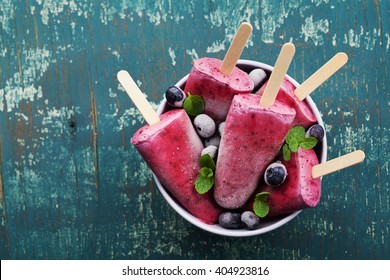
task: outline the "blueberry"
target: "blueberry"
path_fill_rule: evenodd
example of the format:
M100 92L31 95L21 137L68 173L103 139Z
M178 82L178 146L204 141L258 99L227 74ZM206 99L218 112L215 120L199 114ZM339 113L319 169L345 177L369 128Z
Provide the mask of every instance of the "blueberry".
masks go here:
M230 229L236 229L240 227L241 225L241 215L240 213L232 212L224 212L219 215L219 223L222 227Z
M250 78L253 80L254 84L254 89L261 86L267 79L267 75L265 71L261 69L253 69L249 74Z
M206 138L210 137L213 135L214 135L216 129L216 125L213 119L208 116L209 115L203 114L199 114L201 115L196 116L194 120L194 125L197 132L201 137Z
M264 179L267 185L276 187L277 186L278 186L284 182L287 176L287 170L285 166L279 161L276 162L271 164L267 167L264 175Z
M219 124L218 128L218 132L220 136L222 136L225 126L226 122L223 122Z
M180 108L183 106L184 101L186 97L185 92L184 94L183 90L176 86L171 86L166 90L165 95L166 99L169 104L175 107Z
M241 219L242 223L244 223L249 230L252 230L258 228L260 224L260 220L258 216L252 212L250 211L246 211L241 214Z
M202 150L201 154L202 156L207 153L208 154L212 157L214 161L215 161L217 157L218 148L215 146L211 145L207 147Z
M217 133L212 136L212 137L205 139L204 144L205 147L211 146L211 145L215 146L219 148L221 138L219 134Z
M323 138L325 133L324 129L321 125L317 124L312 125L307 131L305 135L306 138L310 137L314 137L317 138L318 141L322 141Z

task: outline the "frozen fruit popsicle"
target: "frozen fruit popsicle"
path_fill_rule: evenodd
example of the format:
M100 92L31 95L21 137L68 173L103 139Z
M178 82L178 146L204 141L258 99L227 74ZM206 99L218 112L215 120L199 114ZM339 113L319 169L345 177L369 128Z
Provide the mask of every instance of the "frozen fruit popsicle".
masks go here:
M188 94L198 95L202 96L205 102L205 113L219 123L225 120L232 100L234 95L249 93L253 90L254 84L249 75L235 66L252 30L250 23L243 23L238 30L232 43L223 61L213 58L202 58L195 61L186 83L184 91Z
M279 159L286 168L288 175L286 179L280 186L274 187L267 185L264 181L259 185L251 199L249 201L247 206L252 209L255 195L262 192L269 192L270 194L267 199L269 207L269 212L268 216L274 216L288 214L305 208L314 207L319 203L321 195L321 182L320 177L363 161L365 157L364 152L359 150L318 165L318 159L314 150L310 149L306 150L299 147L298 152L292 153L290 161L284 161L282 156Z
M280 87L277 95L277 99L286 103L291 107L295 109L296 113L296 118L294 121L294 125L299 125L303 126L307 128L317 122L315 117L312 111L308 105L305 101L301 101L295 96L294 92L296 88L290 81L287 77L284 77L282 83ZM256 94L262 96L266 87L268 83L267 81L259 90Z
M274 158L281 148L295 118L295 110L283 103L275 100L282 78L285 74L295 52L294 44L288 43L283 46L275 65L275 69L271 75L267 91L262 97L251 94L242 94L234 96L233 101L229 110L221 140L217 163L215 179L214 196L216 202L224 208L235 209L242 207L255 190L264 171L269 162Z
M199 173L200 168L199 161L200 156L203 149L203 145L192 125L191 121L186 113L183 109L177 109L169 111L158 117L153 109L149 108L148 114L154 114L154 123L150 123L139 129L133 136L131 140L132 143L147 163L157 177L170 193L180 202L183 207L193 215L206 223L211 224L216 222L221 209L215 202L211 194L201 195L197 193L194 187L195 180ZM124 71L118 72L118 79L141 112L145 110L142 106L148 107L146 100L128 73ZM138 105L137 97L145 101L142 105Z
M255 194L263 192L270 192L268 198L269 212L268 216L275 216L290 213L309 207L314 207L319 203L321 194L321 182L320 178L312 179L312 167L318 164L318 159L316 154L312 148L307 150L299 148L298 152L292 153L290 161L284 161L282 156L279 160L286 166L288 175L283 184L277 187L268 186L265 182L262 182L256 190Z
M295 111L282 102L276 100L272 107L266 107L259 105L260 100L260 96L252 94L244 94L235 96L229 111L220 145L217 163L214 192L214 197L218 204L225 208L232 209L240 208L247 201L254 191L266 167L274 158L281 148L295 117Z
M280 87L278 95L278 100L284 101L296 110L296 120L294 121L294 125L300 125L307 128L316 122L316 119L310 108L304 99L307 96L336 72L347 62L348 56L344 53L338 53L332 58L297 88L293 85L287 77L284 77L283 82ZM267 81L259 90L256 94L262 96L267 86Z

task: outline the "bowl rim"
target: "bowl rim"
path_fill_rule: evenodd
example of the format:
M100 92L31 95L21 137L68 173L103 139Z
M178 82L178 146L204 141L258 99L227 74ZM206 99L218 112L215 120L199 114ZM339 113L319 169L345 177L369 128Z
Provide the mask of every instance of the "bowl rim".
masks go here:
M169 194L165 188L159 181L155 174L153 172L153 177L160 192L171 207L182 217L190 223L208 232L222 236L237 237L246 237L260 235L274 230L284 225L296 217L302 210L297 211L282 217L279 219L275 218L276 221L269 225L254 230L242 229L227 229L222 227L217 224L210 225L203 222L191 214L185 209ZM264 63L256 61L244 59L239 59L236 65L239 69L242 66L248 66L256 68L261 68L269 71L273 71L273 67ZM324 127L324 125L321 114L313 100L310 96L307 96L305 100L309 105L313 112L319 124ZM320 151L320 163L327 161L327 142L326 131L322 143L322 148ZM158 108L157 113L159 115L165 111L167 106L167 102L165 96ZM176 86L181 87L184 85L189 75L188 73L176 83ZM297 81L290 76L286 75L291 82L297 87L300 85Z

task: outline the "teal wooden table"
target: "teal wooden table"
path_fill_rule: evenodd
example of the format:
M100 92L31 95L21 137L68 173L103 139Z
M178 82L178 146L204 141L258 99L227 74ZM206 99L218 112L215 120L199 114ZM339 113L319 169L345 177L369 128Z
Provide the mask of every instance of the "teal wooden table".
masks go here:
M346 1L318 0L272 1L140 1L36 0L16 1L2 0L0 5L0 259L305 259L390 259L389 131L390 127L389 92L390 3L386 0ZM300 83L336 53L342 50L349 55L349 63L314 93L313 98L323 115L329 143L328 156L333 158L356 149L363 149L367 156L364 164L324 177L322 199L318 207L304 211L288 224L270 233L256 237L237 239L210 234L191 225L172 210L155 187L150 170L129 141L135 131L145 123L117 82L116 74L121 68L129 71L156 108L160 102L166 89L190 71L193 59L205 56L223 58L237 27L243 21L251 22L255 30L241 58L257 60L273 65L283 43L291 40L296 46L296 53L288 73Z

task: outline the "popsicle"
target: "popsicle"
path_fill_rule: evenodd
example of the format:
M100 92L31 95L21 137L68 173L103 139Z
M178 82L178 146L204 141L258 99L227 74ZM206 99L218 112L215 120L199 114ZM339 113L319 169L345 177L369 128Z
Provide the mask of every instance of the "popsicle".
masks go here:
M205 113L219 123L225 120L232 100L235 94L240 94L251 93L254 86L253 80L249 76L249 75L235 66L252 31L252 26L248 23L243 23L238 30L232 43L223 61L215 58L202 58L195 61L188 78L184 89L185 93L202 96L205 102Z
M118 74L118 79L137 107L145 118L148 124L138 130L131 139L132 143L147 163L156 176L165 187L179 202L186 210L199 219L208 224L212 224L216 222L222 209L217 205L213 199L212 194L199 195L194 188L194 182L200 171L199 160L203 146L202 142L195 131L187 114L183 109L175 109L158 116L152 108L127 72L122 70Z
M255 193L270 192L268 199L269 211L269 216L275 216L290 213L309 207L314 207L319 203L321 194L321 182L320 178L313 178L311 173L312 167L318 164L318 157L313 149L304 150L306 149L299 148L298 152L292 153L290 160L285 162L281 156L279 159L286 167L288 175L283 184L277 187L270 187L263 181L255 192Z
M348 60L348 56L344 53L338 53L306 80L297 88L293 85L289 79L285 76L282 83L277 96L278 99L290 105L296 112L296 118L293 125L300 125L307 128L316 123L316 119L309 106L304 100L307 95L308 95L323 83L343 66ZM255 93L262 96L267 86L267 82Z
M257 193L266 192L270 193L267 200L269 207L269 212L268 216L275 216L292 213L293 212L318 205L321 195L321 182L320 177L350 166L363 161L365 157L364 152L359 150L321 164L318 164L317 154L311 149L307 150L299 148L298 152L292 153L290 161L284 161L282 156L279 159L286 167L288 175L285 181L279 187L273 187L269 186L263 181L256 190L248 203L250 210L253 206L254 197Z
M281 148L295 118L295 110L280 101L275 101L275 97L281 82L280 75L284 76L287 70L295 51L294 45L288 43L283 46L270 79L270 90L261 99L259 95L249 94L242 94L234 96L231 106L229 110L221 140L217 162L214 191L214 197L217 203L225 208L234 209L242 207L255 190L264 171L269 162L275 157Z

